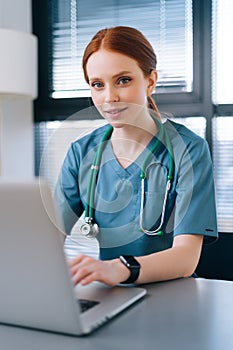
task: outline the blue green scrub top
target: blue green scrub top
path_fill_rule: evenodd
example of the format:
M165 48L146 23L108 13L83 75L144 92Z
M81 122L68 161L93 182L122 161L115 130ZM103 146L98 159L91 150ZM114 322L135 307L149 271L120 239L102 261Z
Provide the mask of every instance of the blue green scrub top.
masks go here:
M166 207L164 223L162 229L164 234L160 236L150 236L142 232L139 228L139 221L141 194L141 181L140 174L143 161L156 140L156 135L151 141L138 158L125 169L118 162L113 152L111 141L107 140L103 151L96 186L94 204L95 211L94 220L98 224L100 231L97 237L99 243L101 259L110 259L118 257L122 254L141 256L167 249L172 246L174 236L184 234L198 234L204 236L204 241L214 240L218 235L217 227L214 184L211 158L207 142L184 126L167 119L163 124L171 143L174 161L174 176ZM72 143L64 160L55 189L55 197L60 214L63 219L65 231L68 235L77 221L83 214L85 205L91 166L104 133L110 125L104 125ZM158 147L150 157L146 166L145 201L143 215L143 227L151 231L159 226L169 167L169 158L167 148L161 142Z

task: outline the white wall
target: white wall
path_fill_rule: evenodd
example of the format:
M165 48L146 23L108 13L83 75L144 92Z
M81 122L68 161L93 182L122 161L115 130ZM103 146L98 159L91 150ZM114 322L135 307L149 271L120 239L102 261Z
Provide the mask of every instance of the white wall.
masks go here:
M25 98L2 100L0 96L0 176L7 177L27 178L34 176L34 146L33 123L33 102ZM32 27L31 0L0 0L0 28L12 29L31 33Z

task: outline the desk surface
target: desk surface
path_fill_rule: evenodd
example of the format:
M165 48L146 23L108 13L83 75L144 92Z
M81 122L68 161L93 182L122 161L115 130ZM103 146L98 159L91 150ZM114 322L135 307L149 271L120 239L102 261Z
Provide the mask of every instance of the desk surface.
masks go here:
M233 350L233 282L189 278L147 285L148 295L142 300L122 313L90 335L82 337L74 337L1 325L0 330L0 348L8 350L18 349L31 350L94 350L112 350L127 349L140 350L144 349L175 350L208 350Z

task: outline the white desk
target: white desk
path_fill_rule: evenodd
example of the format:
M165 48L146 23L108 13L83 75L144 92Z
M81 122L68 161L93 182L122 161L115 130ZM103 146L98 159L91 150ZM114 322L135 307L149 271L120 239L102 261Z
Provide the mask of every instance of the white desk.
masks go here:
M1 325L0 330L0 350L6 350L20 349L29 350L126 350L130 349L135 350L149 349L168 350L233 350L233 282L189 278L172 281L147 285L148 294L144 299L128 309L89 336L81 337L73 337Z

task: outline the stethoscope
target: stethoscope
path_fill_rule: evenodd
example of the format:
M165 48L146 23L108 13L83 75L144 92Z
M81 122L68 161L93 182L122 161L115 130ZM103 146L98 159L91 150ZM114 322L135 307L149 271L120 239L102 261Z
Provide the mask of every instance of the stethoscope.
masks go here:
M170 140L166 131L162 123L156 118L154 119L159 129L159 132L156 140L153 146L149 151L143 162L141 169L140 175L141 181L141 200L140 204L139 225L140 231L148 235L162 235L163 233L162 228L164 221L166 206L169 192L171 187L171 183L173 179L174 171L174 163L171 144ZM156 150L164 138L167 149L169 157L169 167L165 192L161 215L160 223L156 229L152 230L148 230L143 227L143 216L145 197L145 190L146 168L147 163L149 158ZM105 146L107 140L109 140L113 131L113 127L109 126L104 135L98 148L93 162L91 166L87 194L85 210L85 216L84 218L85 222L80 227L81 234L85 235L86 237L93 238L97 236L99 232L99 228L97 224L94 220L94 200L97 178L98 173L100 166L103 150Z

